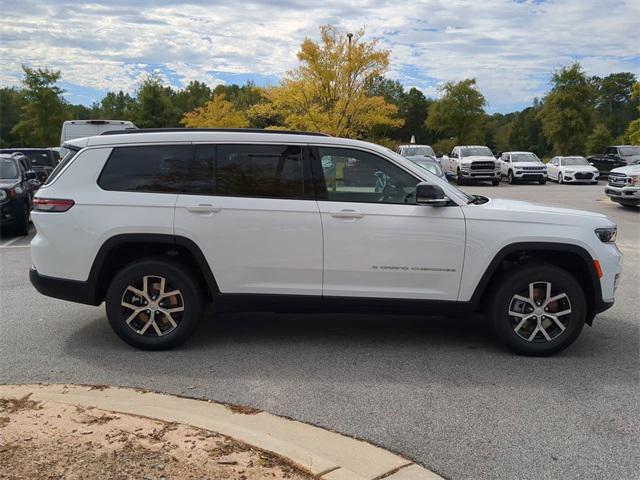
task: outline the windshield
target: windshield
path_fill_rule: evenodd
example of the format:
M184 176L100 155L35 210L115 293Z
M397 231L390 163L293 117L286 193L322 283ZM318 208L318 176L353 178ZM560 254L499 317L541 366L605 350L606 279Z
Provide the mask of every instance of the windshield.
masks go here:
M430 156L435 157L435 153L430 146L421 146L419 147L407 147L403 148L404 156Z
M15 161L11 159L0 159L0 179L15 179L19 177L19 173L17 165Z
M414 163L430 172L435 175L439 177L444 176L441 168L438 164L434 162L417 159L411 159Z
M539 158L533 153L513 153L512 152L511 157L512 162L516 163L525 162L541 162Z
M460 157L479 156L493 156L492 151L487 147L464 147L460 149Z
M640 146L631 146L629 147L619 147L619 153L624 156L633 156L640 155Z
M587 165L589 164L585 158L583 157L566 157L561 160L561 165L565 166L569 166L571 165L576 166Z

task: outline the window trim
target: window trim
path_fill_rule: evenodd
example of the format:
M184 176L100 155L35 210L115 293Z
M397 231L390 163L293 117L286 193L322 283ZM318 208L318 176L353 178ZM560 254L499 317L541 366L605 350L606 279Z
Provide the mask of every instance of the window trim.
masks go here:
M415 203L377 202L351 200L333 200L328 198L328 191L319 153L319 148L330 148L357 151L373 155L399 169L416 181L416 186L423 181L404 167L374 151L354 146L333 145L321 144L308 145L312 158L311 164L314 177L314 182L316 189L316 199L319 201L325 201L341 203L355 203L375 205L384 205L415 206L419 204Z

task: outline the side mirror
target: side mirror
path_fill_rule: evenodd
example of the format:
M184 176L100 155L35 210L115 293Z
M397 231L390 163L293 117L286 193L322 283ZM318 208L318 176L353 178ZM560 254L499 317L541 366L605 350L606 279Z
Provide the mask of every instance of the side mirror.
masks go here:
M441 158L445 160L448 160L449 158L449 156L445 154L443 154Z
M32 170L30 170L26 172L25 178L28 180L35 180L37 177L36 172Z
M593 166L594 166L594 163L593 162L589 162L590 165Z
M448 205L449 201L441 187L424 182L420 182L416 188L416 203L420 205L427 205L436 207Z

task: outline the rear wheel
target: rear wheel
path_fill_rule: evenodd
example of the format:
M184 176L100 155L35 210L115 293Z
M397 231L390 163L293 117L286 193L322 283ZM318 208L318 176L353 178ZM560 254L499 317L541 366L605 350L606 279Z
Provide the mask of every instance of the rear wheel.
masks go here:
M490 319L495 333L510 349L520 354L534 356L545 356L561 351L575 341L585 324L587 311L584 293L578 282L564 270L549 264L536 265L532 264L509 271L499 279L498 286L489 311Z
M175 347L190 336L200 319L203 304L201 291L188 270L178 263L162 259L144 259L123 268L113 279L106 295L106 310L108 319L113 329L122 340L138 348L148 350L160 350Z

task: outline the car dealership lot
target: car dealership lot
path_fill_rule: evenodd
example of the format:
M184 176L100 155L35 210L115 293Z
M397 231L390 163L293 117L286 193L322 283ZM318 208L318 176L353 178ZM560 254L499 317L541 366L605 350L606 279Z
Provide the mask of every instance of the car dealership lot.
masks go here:
M593 329L587 327L575 345L551 358L520 358L503 349L488 333L480 317L460 319L386 316L237 314L219 315L217 323L205 322L194 337L178 350L154 353L135 350L122 343L109 328L103 309L72 304L40 296L28 283L29 252L26 237L0 238L0 339L0 383L68 382L126 385L249 405L361 437L402 453L449 478L634 478L639 460L636 446L639 442L638 399L640 344L638 305L640 260L640 211L621 208L604 196L604 181L597 185L482 185L463 187L468 192L603 212L619 223L618 245L627 258L615 306L596 318Z

